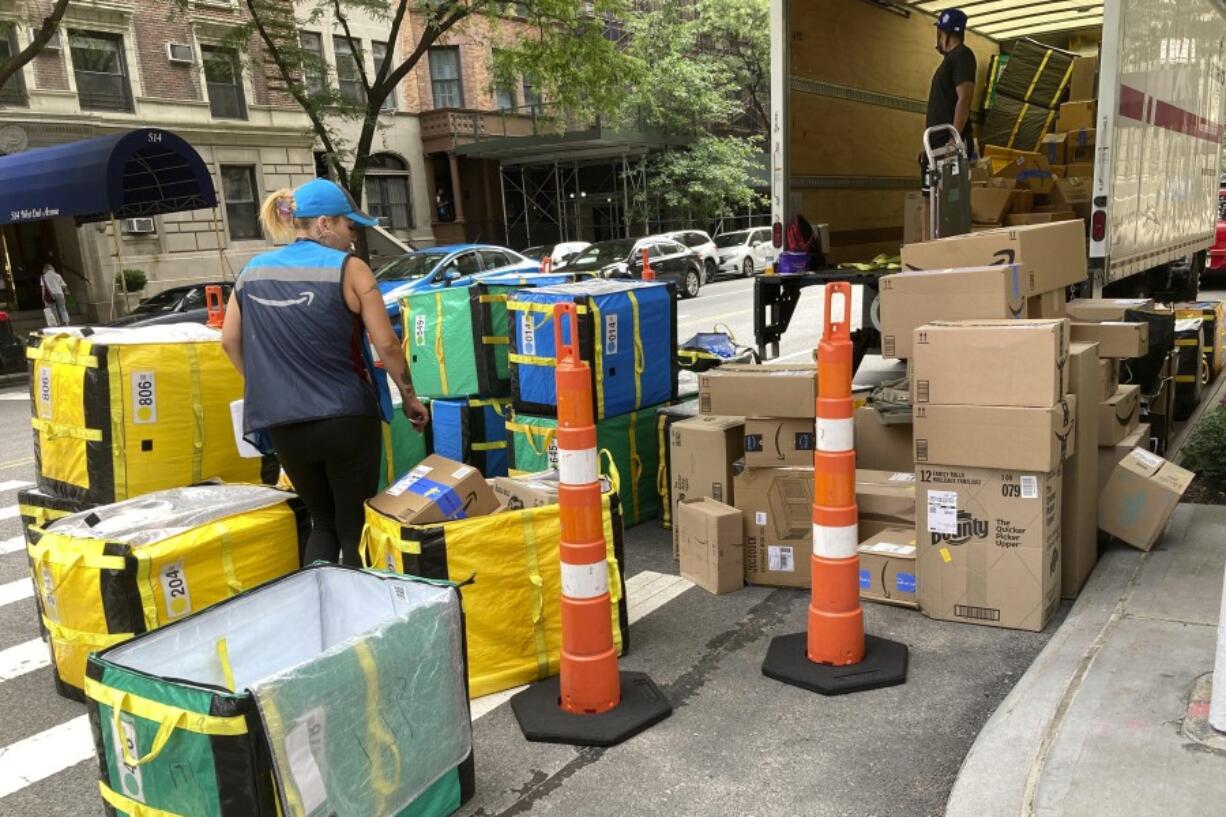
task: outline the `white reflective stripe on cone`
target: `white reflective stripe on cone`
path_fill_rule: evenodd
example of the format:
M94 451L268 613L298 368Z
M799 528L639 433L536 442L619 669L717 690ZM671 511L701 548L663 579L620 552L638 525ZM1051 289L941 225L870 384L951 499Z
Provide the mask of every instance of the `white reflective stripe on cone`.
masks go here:
M842 527L831 527L814 523L813 528L814 554L825 559L844 559L852 557L858 553L859 538L857 525Z
M585 565L572 565L562 561L561 568L562 591L564 596L576 599L595 598L608 593L608 567L606 562L602 562Z
M816 421L817 450L832 453L839 453L852 450L854 445L854 423L852 419L827 419L818 417Z
M569 450L558 448L558 466L560 483L570 485L587 485L595 482L599 479L598 464L598 453L595 448L580 450Z

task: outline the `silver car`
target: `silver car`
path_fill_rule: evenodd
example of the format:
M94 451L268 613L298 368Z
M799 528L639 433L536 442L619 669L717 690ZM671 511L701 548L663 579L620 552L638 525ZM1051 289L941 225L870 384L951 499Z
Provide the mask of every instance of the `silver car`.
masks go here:
M721 234L715 237L714 242L719 251L718 272L748 277L763 270L772 261L773 253L769 228L753 228L749 229Z

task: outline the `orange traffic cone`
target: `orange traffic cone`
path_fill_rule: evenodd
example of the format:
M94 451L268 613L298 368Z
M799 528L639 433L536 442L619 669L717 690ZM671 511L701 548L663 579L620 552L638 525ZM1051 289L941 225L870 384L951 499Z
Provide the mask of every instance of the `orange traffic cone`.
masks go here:
M589 746L614 746L671 715L671 704L646 674L620 671L613 639L606 544L603 531L601 494L590 368L580 357L576 305L559 303L554 308L558 421L557 436L559 480L562 637L560 675L535 684L511 699L512 709L527 740Z
M859 598L858 513L855 496L855 463L852 396L853 350L850 334L851 284L841 282L826 285L825 331L818 349L818 383L816 409L816 449L814 459L813 550L810 564L812 585L807 632L777 637L771 642L761 671L770 678L826 695L842 694L905 683L909 653L906 645L865 635ZM841 298L842 318L836 322L832 316L836 297Z
M207 315L207 326L219 329L223 327L226 306L223 298L221 286L216 285L208 285L205 289L205 295Z
M649 261L649 252L648 248L642 248L642 273L641 277L643 281L655 281L656 277L654 272L651 267Z
M543 274L548 274L551 272L553 263L551 256L547 255L541 258L540 267L540 272Z

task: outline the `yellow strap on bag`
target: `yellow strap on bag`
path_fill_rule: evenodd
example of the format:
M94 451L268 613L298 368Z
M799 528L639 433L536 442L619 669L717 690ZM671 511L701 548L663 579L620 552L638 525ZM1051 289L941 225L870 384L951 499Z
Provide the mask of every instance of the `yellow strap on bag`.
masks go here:
M354 645L354 652L363 675L365 689L367 720L367 732L375 750L367 752L370 763L371 784L378 797L376 813L385 813L387 809L387 798L399 790L401 775L401 759L396 737L385 725L380 709L380 685L377 665L367 640L363 639ZM387 766L391 766L390 774Z
M602 467L607 463L608 469L602 472L610 479L614 492L620 495L621 491L620 480L620 474L613 456L611 452L607 449L600 449L599 454L600 462Z
M63 423L58 423L34 417L31 421L32 428L50 439L74 438L89 442L99 442L104 438L101 430L76 426Z
M192 484L200 482L203 476L203 462L205 443L205 411L202 397L201 372L198 349L196 343L189 343L184 346L188 360L189 387L193 425L192 454Z
M1029 102L1034 91L1052 55L1052 50L1046 51L1042 60L1035 73L1023 99L1025 102Z
M389 485L395 482L394 465L394 456L393 443L390 423L381 423L386 465L386 481Z
M445 394L449 391L447 378L443 332L443 324L444 320L442 291L436 291L435 295L436 305L436 319L434 348L438 359L441 388Z
M49 351L44 348L48 339L44 339L42 344L36 347L27 347L26 356L27 360L71 365L89 368L98 368L98 358L91 354L78 352L77 343L72 343L70 348L65 349L62 343L53 344L54 348Z
M532 587L533 596L532 603L533 638L538 669L538 680L549 677L549 654L546 640L543 587L543 579L540 573L535 524L535 515L532 509L525 509L520 512L527 578Z
M478 303L506 303L508 299L507 295L503 294L502 295L496 294L484 294L478 296Z
M627 294L632 307L633 321L633 334L635 358L634 363L635 398L634 409L636 410L642 407L642 375L645 370L645 354L642 344L641 335L639 303L636 294L630 290Z
M484 345L509 345L510 341L509 336L482 336L481 341Z
M198 713L160 702L123 690L106 685L86 675L84 686L85 695L98 703L109 707L116 713L125 712L145 720L161 724L180 724L179 728L196 733L214 736L236 736L248 734L247 722L244 716L221 716ZM152 757L142 760L147 763Z
M236 691L232 665L229 658L228 649L228 643L226 638L222 637L217 640L216 647L216 651L226 689L232 692Z
M502 450L507 448L507 443L504 439L503 441L485 442L472 443L470 447L472 451L477 452L481 451Z
M514 311L532 313L541 313L545 314L549 317L553 317L555 304L549 303L540 303L509 300L507 306L508 311ZM587 305L576 304L576 310L577 314L585 314L589 311Z
M666 437L666 417L660 415L657 421L659 460L657 471L657 492L661 499L663 524L667 529L671 524L671 510L670 489L665 455L667 442Z
M233 544L229 528L224 522L217 522L212 526L217 532L221 550L221 564L227 585L231 592L235 594L242 593L246 589L237 574L233 557Z
M508 354L508 358L509 362L521 365L530 365L546 367L556 367L556 358L552 357L525 355L512 352ZM591 365L589 360L582 360L582 362L587 363Z
M1063 78L1050 102L1048 107L1057 107L1061 96L1070 81L1074 66L1074 61L1070 60L1069 65Z
M596 421L605 419L604 371L603 359L604 353L604 330L602 325L601 312L594 299L591 304L591 309L593 317L592 324L594 355L595 362L592 368L595 384L596 408Z
M540 427L513 422L509 422L505 424L508 431L520 433L524 435L529 446L536 455L548 457L548 451L557 429ZM544 437L544 447L539 449L534 439L539 436Z
M640 508L639 485L643 471L642 461L638 453L637 438L637 413L630 413L629 420L628 441L632 483L631 487L632 505L635 520L640 519Z
M118 812L123 813L131 817L183 817L185 816L152 807L126 797L114 791L103 782L99 780L99 788L103 800Z
M83 646L89 648L89 652L96 652L111 646L130 640L135 637L135 633L98 633L79 630L66 627L52 620L44 615L42 619L43 624L53 640L75 646Z

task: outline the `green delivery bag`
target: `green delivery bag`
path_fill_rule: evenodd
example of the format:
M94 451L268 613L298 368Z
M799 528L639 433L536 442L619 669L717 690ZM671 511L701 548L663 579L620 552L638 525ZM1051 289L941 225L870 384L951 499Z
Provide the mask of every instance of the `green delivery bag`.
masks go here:
M490 288L481 283L465 287L458 286L410 294L401 300L405 352L417 394L433 398L468 397L509 393L510 377L508 360L507 287Z
M626 525L630 526L658 517L661 502L657 484L660 455L660 446L656 413L658 406L651 406L632 413L597 421L597 447L603 459L611 459L615 468L609 470L620 498ZM506 425L508 437L509 467L512 476L538 472L557 467L556 419L515 413Z
M428 429L424 432L416 431L403 413L401 398L397 389L393 386L391 390L393 401L393 414L391 423L382 423L382 447L383 455L380 467L379 492L385 490L387 486L393 484L433 452L432 435ZM431 400L423 397L419 398L429 411Z

